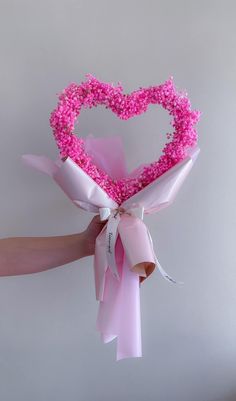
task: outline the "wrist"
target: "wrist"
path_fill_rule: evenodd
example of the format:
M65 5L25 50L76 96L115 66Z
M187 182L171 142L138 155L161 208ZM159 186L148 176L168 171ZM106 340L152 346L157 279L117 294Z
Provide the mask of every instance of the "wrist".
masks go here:
M88 240L86 233L87 232L82 232L80 233L73 234L66 237L68 238L70 245L70 255L74 255L74 259L77 260L84 257L89 256L91 253Z
M87 234L86 230L78 234L82 237L80 237L82 252L84 257L89 256L94 254L94 246L89 238L88 234Z

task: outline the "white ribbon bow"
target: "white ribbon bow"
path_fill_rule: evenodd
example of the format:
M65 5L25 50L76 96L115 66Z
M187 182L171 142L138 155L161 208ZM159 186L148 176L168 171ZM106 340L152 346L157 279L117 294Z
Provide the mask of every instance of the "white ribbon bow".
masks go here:
M136 218L143 220L144 212L144 206L136 206L125 210L124 208L120 207L113 209L107 207L103 207L99 208L100 220L103 221L108 220L106 227L106 251L107 263L114 276L119 280L119 275L116 262L115 253L115 248L116 242L118 235L118 226L123 214L127 214ZM178 284L184 284L183 282L175 280L169 275L165 271L158 260L154 250L152 238L150 232L145 224L145 228L147 231L155 262L155 264L163 277L167 280L173 283Z

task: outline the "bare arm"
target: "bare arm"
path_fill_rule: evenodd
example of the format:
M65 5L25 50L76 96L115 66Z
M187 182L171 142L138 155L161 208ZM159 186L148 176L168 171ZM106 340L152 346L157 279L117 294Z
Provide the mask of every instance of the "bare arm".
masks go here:
M0 276L5 276L26 274L38 272L66 264L81 258L94 254L95 240L105 223L100 221L99 216L95 216L90 223L86 230L81 233L61 236L41 237L16 237L0 239Z

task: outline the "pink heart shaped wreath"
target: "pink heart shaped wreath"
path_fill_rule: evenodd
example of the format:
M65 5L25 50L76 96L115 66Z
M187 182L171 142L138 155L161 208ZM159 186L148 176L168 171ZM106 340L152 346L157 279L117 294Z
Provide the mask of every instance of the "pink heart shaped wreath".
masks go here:
M69 157L77 164L114 200L120 205L123 202L141 190L172 167L177 163L186 157L188 149L196 145L197 141L197 133L194 127L200 117L200 112L196 110L191 110L191 105L186 92L176 90L173 81L173 77L171 77L162 84L157 86L151 86L147 88L140 88L129 94L122 94L123 89L119 81L118 86L100 81L90 74L86 74L87 81L82 82L81 84L71 83L68 87L64 89L60 95L57 107L50 115L50 126L52 127L56 142L62 157ZM90 108L102 105L111 110L121 119L126 120L137 115L144 113L147 109L149 104L158 104L168 111L173 118L171 124L174 128L174 133L167 134L167 138L172 140L166 143L158 160L144 166L139 176L133 177L127 177L117 180L112 179L108 174L94 164L91 157L86 153L83 139L78 137L74 134L74 125L82 107Z

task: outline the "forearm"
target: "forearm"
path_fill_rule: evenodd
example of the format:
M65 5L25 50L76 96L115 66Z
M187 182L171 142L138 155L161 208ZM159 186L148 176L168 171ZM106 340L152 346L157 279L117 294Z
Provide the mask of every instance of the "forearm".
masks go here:
M0 276L28 274L38 272L66 264L73 261L89 255L90 254L86 243L86 239L83 233L69 235L46 237L16 237L0 239Z

